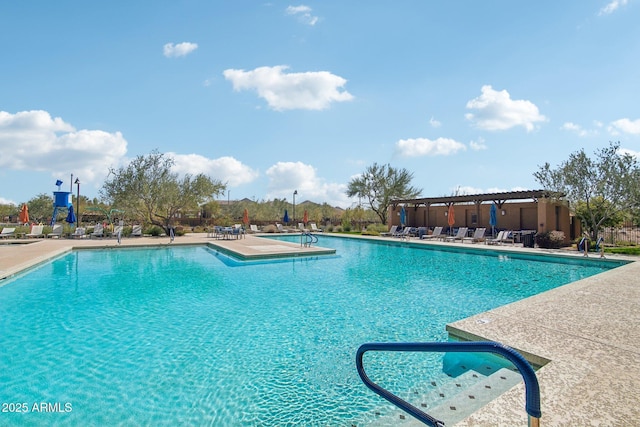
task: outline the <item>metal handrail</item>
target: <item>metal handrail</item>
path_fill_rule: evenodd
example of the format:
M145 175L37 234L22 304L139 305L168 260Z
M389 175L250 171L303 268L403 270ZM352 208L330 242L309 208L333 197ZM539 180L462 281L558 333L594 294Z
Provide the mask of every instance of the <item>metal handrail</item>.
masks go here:
M311 247L312 242L313 243L317 243L318 241L318 237L308 231L303 231L301 234L301 246L303 246L303 242L302 241L303 237L307 237L304 243L304 247Z
M529 418L529 427L539 427L539 420L541 416L540 401L540 393L538 381L533 369L524 357L511 348L496 342L432 342L428 343L367 343L360 346L356 355L356 364L358 372L365 385L379 395L424 423L433 427L443 427L444 423L419 409L371 381L365 372L363 365L363 356L368 351L419 352L482 352L499 354L513 363L523 377L525 385L526 404L525 408Z

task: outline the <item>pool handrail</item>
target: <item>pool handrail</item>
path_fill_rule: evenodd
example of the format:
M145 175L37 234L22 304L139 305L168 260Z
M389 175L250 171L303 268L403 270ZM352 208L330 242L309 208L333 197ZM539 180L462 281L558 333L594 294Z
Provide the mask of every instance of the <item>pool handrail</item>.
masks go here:
M434 427L443 427L444 423L419 409L371 381L364 370L363 361L364 354L368 351L419 352L482 352L499 354L513 363L523 377L525 385L526 411L529 416L529 427L539 427L539 420L541 416L539 384L533 368L523 356L513 349L498 342L483 341L481 342L428 342L422 343L418 342L410 343L365 343L358 348L356 356L357 371L365 385L379 395L427 425Z

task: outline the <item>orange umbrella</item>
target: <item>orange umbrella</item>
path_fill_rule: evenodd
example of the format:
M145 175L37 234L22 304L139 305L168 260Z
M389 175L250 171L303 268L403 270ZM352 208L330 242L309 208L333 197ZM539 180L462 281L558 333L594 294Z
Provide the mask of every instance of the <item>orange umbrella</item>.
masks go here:
M248 209L245 208L243 214L243 223L246 225L248 225L249 222Z
M448 216L447 220L450 227L454 225L455 221L455 216L453 204L450 204L449 207L447 216Z
M24 224L28 223L29 222L29 218L28 207L26 204L23 204L19 216L19 220Z
M303 224L304 222L305 226L308 221L308 213L306 209L304 212L303 219Z

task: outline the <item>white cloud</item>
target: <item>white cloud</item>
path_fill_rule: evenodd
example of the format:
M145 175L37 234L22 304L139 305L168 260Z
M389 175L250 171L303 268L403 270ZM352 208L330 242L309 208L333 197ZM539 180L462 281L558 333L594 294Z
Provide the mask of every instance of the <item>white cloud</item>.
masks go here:
M292 15L297 16L300 21L307 25L314 26L318 21L318 17L311 14L312 10L309 6L302 5L298 6L288 6L284 12L288 15Z
M625 118L611 122L608 128L609 132L613 135L618 135L622 133L633 135L640 135L640 119L632 120Z
M210 159L197 154L177 154L170 151L167 156L172 157L175 162L173 170L180 174L190 174L194 175L202 173L212 178L224 182L233 187L249 183L255 180L259 175L258 171L254 170L236 159L232 157L222 157L215 159Z
M588 130L583 128L579 125L571 122L566 122L562 125L561 129L574 133L580 137L585 137L598 134L598 130Z
M618 151L619 154L622 155L628 154L629 155L636 158L638 160L640 160L640 152L631 150L630 149L620 148Z
M301 162L279 162L267 169L266 174L269 179L268 188L267 199L278 198L287 198L287 200L292 200L294 190L298 191L296 199L301 202L306 200L317 201L321 200L326 202L332 206L337 206L346 207L350 206L352 201L346 196L347 184L327 183L317 175L316 169L312 166Z
M429 121L430 125L434 128L439 128L441 126L441 122L437 120L433 117L431 117Z
M612 13L618 9L619 7L624 6L628 3L628 0L612 0L600 10L598 14L601 15L607 15Z
M436 140L432 140L425 138L412 138L400 140L396 143L396 149L399 154L406 157L421 156L427 156L450 155L462 150L466 150L466 146L463 144L452 139L446 138L437 138Z
M31 170L51 173L52 177L58 178L72 172L85 184L101 185L110 167L118 166L122 162L127 151L127 142L120 132L111 133L99 130L77 130L60 118L52 118L47 111L25 111L14 114L0 111L0 168L19 170Z
M481 88L482 95L467 102L466 108L476 110L476 114L469 113L464 116L469 120L475 122L476 126L482 129L491 131L498 130L504 130L519 126L523 126L528 132L534 130L536 122L543 122L547 120L546 117L540 114L537 106L528 100L512 100L509 93L505 90L499 91L495 91L490 85L486 85Z
M477 151L484 150L488 148L483 137L479 137L478 140L469 142L469 145L472 150Z
M174 57L178 57L185 56L194 51L199 47L196 43L184 42L176 44L170 43L165 44L163 48L163 52L164 56L169 58Z
M17 202L16 202L12 200L6 199L2 197L0 197L0 205L12 205L17 206Z
M297 73L283 73L289 67L281 65L272 67L260 67L250 71L235 69L228 69L223 72L224 78L232 82L234 90L238 91L245 90L255 90L261 98L265 99L271 108L278 111L295 109L320 110L328 108L332 102L341 102L353 100L353 96L346 91L338 91L347 83L346 79L325 71Z

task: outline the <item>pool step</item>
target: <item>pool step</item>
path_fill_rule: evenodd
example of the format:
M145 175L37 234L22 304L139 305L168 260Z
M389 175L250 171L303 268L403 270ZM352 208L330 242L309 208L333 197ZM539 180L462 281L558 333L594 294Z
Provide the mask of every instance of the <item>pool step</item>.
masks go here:
M429 383L430 390L416 398L405 399L421 410L442 421L449 426L458 422L470 415L520 382L522 378L519 373L507 368L503 368L488 376L482 375L475 371L470 370L446 383L441 384ZM425 425L403 411L398 410L390 414L382 417L370 425L375 426L388 426L415 427Z

